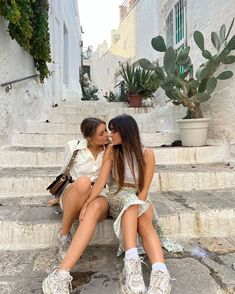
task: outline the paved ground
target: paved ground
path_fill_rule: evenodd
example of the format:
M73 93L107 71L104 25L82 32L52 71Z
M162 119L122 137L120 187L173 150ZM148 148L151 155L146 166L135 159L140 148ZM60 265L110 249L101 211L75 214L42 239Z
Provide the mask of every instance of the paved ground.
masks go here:
M167 265L171 273L172 281L172 294L212 294L235 293L235 239L230 238L222 239L203 239L184 242L185 248L185 252L179 255L165 254ZM37 294L41 293L41 285L42 281L50 270L57 262L56 258L57 254L56 249L49 249L38 251L10 251L0 252L0 294ZM122 293L120 289L121 285L122 258L116 258L116 247L106 246L91 246L87 250L78 264L72 273L73 279L73 293L88 294L117 294ZM149 270L147 266L143 264L143 268L146 285L149 281ZM145 258L146 263L148 264L147 258Z

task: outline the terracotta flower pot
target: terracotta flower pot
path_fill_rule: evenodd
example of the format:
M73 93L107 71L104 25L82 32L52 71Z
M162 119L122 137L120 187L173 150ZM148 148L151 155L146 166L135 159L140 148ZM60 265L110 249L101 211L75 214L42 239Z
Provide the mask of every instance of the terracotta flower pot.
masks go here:
M134 95L130 95L128 98L128 102L130 107L141 107L142 105L142 96L138 94L132 94Z

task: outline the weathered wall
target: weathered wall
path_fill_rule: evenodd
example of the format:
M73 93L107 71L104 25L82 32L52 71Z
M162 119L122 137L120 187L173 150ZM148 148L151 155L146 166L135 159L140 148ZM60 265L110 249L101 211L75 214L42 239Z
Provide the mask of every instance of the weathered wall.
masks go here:
M57 1L51 1L50 20L51 39L53 59L52 69L54 73L52 77L52 82L53 96L54 103L59 103L62 99L71 102L75 101L81 98L81 90L79 82L79 68L81 64L81 50L80 46L81 38L80 21L77 0L63 1L55 0Z
M52 58L53 62L49 66L52 75L42 84L36 79L31 79L14 84L12 90L6 92L4 88L0 86L0 144L6 144L14 129L22 132L25 128L27 120L37 120L46 116L48 109L55 103L59 103L63 100L72 101L76 101L81 98L81 93L79 81L79 67L81 62L80 43L81 36L79 18L76 0L67 1L63 3L57 0L52 2L50 9L49 25L50 29L52 49ZM7 23L2 16L0 18L0 84L6 82L17 79L36 74L36 71L34 66L32 57L17 44L16 41L12 40L7 32ZM64 54L65 46L68 46L68 57L66 77L64 75ZM64 22L68 29L68 44L65 44L64 35ZM67 85L64 84L63 77L67 78Z
M166 19L170 11L177 1L171 0L162 0L158 1L150 0L147 1L139 0L135 7L125 18L125 22L121 21L118 31L119 35L118 41L107 50L104 55L100 54L98 59L94 59L92 70L98 84L102 80L101 84L111 90L114 84L112 80L115 72L118 69L116 56L122 57L127 61L135 61L142 57L146 57L153 61L162 60L162 55L153 50L151 46L151 38L159 34L165 36L166 25ZM229 0L224 1L216 0L212 1L206 0L187 0L187 38L186 42L191 46L191 55L194 66L194 73L203 60L199 49L194 43L192 36L194 31L198 30L202 31L205 37L208 50L214 49L209 39L211 31L218 31L224 22L228 28L235 14L235 0ZM209 137L225 141L232 144L235 140L235 64L224 66L221 70L226 69L230 69L234 71L234 77L226 81L222 81L218 83L217 89L212 98L207 102L202 104L204 115L211 118L209 133ZM167 99L162 91L158 90L156 93L155 105L156 103L156 122L162 131L177 131L177 127L175 120L184 116L186 109L180 106L175 108L170 102L166 103ZM127 38L131 41L127 43L129 47L124 50L124 42ZM98 77L98 71L102 75L102 79ZM235 25L232 32L235 33ZM105 70L109 67L109 71Z
M187 3L187 42L191 49L190 55L194 66L194 74L198 67L204 60L199 49L195 44L193 40L193 33L196 29L204 33L206 48L210 51L214 50L213 46L210 40L210 33L213 31L219 31L221 25L226 23L227 30L235 14L235 4L234 0L230 0L222 1L218 0L210 1L196 0L198 1L188 0ZM222 71L228 69L234 71L234 76L230 79L226 81L219 81L216 90L211 99L207 102L202 104L204 116L211 117L209 133L209 137L225 141L231 143L235 142L235 80L235 64L224 66L219 70ZM172 6L177 1L167 0L169 1L162 0L159 5L163 8L159 11L158 18L159 22L158 23L160 34L165 35L165 26L166 18ZM235 27L234 25L231 35L235 34Z
M16 125L20 128L22 128L26 119L29 118L37 118L40 114L42 110L43 97L44 90L40 83L32 79L20 83L14 84L12 89L7 93L3 87L0 87L0 135L1 141L4 141L11 130L12 126ZM0 72L0 82L2 83L13 80L36 74L35 68L34 68L31 56L22 49L19 46L16 42L11 39L6 31L7 27L6 21L0 16L0 65L1 63Z

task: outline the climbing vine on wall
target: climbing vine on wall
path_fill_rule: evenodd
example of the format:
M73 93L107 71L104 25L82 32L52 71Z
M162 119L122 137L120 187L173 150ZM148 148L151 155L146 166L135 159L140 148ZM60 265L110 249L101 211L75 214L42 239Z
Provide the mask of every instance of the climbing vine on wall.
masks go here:
M48 0L22 0L18 1L14 0L0 0L0 13L5 19L9 21L8 28L9 34L11 38L16 40L21 47L22 47L33 57L35 66L39 73L41 82L48 77L50 73L46 63L51 61L50 42L48 22L48 13L49 7Z

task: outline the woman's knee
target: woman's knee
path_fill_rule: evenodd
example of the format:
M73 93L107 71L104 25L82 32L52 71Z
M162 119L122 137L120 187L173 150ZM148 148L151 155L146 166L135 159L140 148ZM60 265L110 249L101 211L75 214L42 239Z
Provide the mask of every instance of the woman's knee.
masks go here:
M89 178L85 176L82 176L80 177L71 184L71 188L77 192L84 193L89 192L91 188L91 182Z
M102 199L97 199L90 203L87 209L87 214L88 212L89 217L93 217L99 219L102 215L108 211L108 204L107 200L103 197Z
M139 217L138 216L137 224L137 228L139 233L141 234L145 232L148 227L152 225L152 213L149 211L148 211L144 213Z
M69 201L70 204L74 203L75 204L79 206L83 204L86 200L88 197L91 190L91 183L88 177L81 177L80 178L76 180L71 184L69 186L65 191L63 195L63 207L65 203L65 202Z

